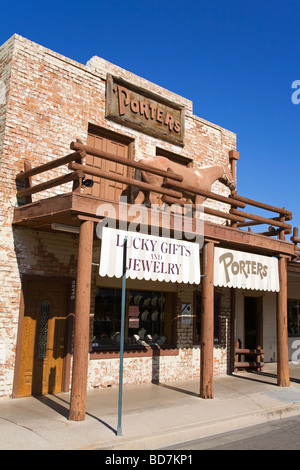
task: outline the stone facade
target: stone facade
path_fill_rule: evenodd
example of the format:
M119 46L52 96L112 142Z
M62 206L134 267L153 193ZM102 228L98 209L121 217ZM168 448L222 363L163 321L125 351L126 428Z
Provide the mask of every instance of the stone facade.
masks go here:
M134 139L133 158L137 160L155 155L157 147L193 159L195 167L217 164L229 164L228 152L236 148L236 134L193 115L192 102L95 56L85 66L14 34L0 49L0 78L4 95L0 104L0 143L1 183L0 187L1 253L0 282L0 396L8 396L12 394L17 348L20 305L22 301L21 290L21 279L22 275L76 277L77 249L77 235L49 233L37 229L13 228L12 224L14 208L17 204L16 195L17 188L15 177L23 168L24 159L36 166L69 154L71 141L78 139L86 143L89 123L110 130ZM181 105L185 107L185 146L181 147L109 120L105 118L105 90L107 73L111 73ZM177 333L178 354L174 356L125 358L124 383L139 383L154 380L172 380L199 376L199 347L193 345L193 326L181 325L178 318ZM89 360L89 388L113 385L117 384L118 368L118 358ZM224 333L224 342L215 348L215 373L226 373L228 369L230 320L230 297L225 288L222 297L222 318ZM193 287L177 286L178 307L184 302L193 303ZM70 191L71 186L68 184L34 196L33 201ZM223 195L228 195L228 189L217 181L212 190ZM51 171L51 178L61 175L64 170L60 169ZM33 183L42 182L41 177L33 177ZM209 203L213 208L217 203Z

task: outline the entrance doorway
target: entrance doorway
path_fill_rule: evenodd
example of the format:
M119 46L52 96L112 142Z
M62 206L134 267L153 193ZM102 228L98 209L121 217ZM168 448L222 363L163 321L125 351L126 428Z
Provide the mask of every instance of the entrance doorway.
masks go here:
M132 159L132 140L126 137L98 127L90 125L87 138L87 145L96 149L121 157L128 159ZM119 201L120 196L127 186L121 183L110 180L106 180L96 176L93 176L93 184L92 188L84 187L84 194L89 194L96 197L113 201ZM131 169L124 165L120 164L87 154L86 157L86 165L109 173L113 173L120 176L130 176Z
M263 338L263 326L262 303L262 297L245 296L244 299L244 335L245 339L244 344L244 348L249 349L253 349L262 348L263 346L262 342Z
M67 303L68 284L61 282L44 281L28 281L26 285L25 302L19 374L19 379L17 396L39 395L58 392L62 391L63 377L63 371L65 352L65 342Z

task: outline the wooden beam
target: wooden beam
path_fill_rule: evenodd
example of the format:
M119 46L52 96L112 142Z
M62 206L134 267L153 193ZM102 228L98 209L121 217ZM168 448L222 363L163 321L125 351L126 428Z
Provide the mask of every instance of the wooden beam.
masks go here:
M237 201L233 201L231 198L222 196L212 192L203 190L197 187L189 186L184 183L178 183L180 182L176 183L176 189L183 191L184 193L188 193L192 195L198 195L221 202L231 205L234 205L238 207L244 208L245 204L242 202ZM168 186L173 187L175 186L174 182L169 179L170 178L165 178L164 181L164 186Z
M103 204L109 203L115 211L117 219L119 218L119 204L108 200L95 198L89 195L74 192L64 194L15 208L14 213L13 225L19 225L28 224L44 217L53 217L57 214L68 211L75 215L85 214L100 221L102 217L99 214L99 207ZM204 238L225 244L228 248L237 249L264 254L268 254L272 256L281 254L292 257L296 255L295 245L288 241L275 239L237 229L223 225L205 221L204 226ZM197 221L193 218L191 230L194 235L197 229ZM170 218L170 225L173 226L175 218L171 213ZM128 217L128 222L131 222L136 216ZM158 227L162 227L161 218L158 222ZM185 230L182 219L182 233ZM150 209L147 209L149 218L150 221Z
M73 356L71 397L70 404L69 420L80 421L85 419L87 384L88 365L89 343L90 307L91 285L92 254L93 248L93 227L94 225L92 221L84 221L80 225L77 270L75 308L75 320Z
M72 193L65 193L65 194L52 197L48 199L38 200L30 204L26 205L19 206L14 209L14 215L12 223L14 225L22 224L23 222L27 222L34 221L39 218L58 214L58 213L70 211L72 207Z
M235 200L236 201L243 202L250 205L264 209L269 211L278 213L282 215L291 216L292 216L292 212L287 210L284 208L278 208L274 206L263 203L241 196L234 192L229 196L229 197Z
M227 212L224 212L213 209L203 206L201 206L201 210L202 208L204 213L218 217L236 221L243 221L246 219L239 216L236 216ZM173 198L167 196L163 196L162 198L162 202L172 205L173 204L178 204L184 207L186 205L191 205L192 209L195 210L197 209L197 205L193 203L193 204L180 200L177 200Z
M261 368L265 366L264 362L258 361L251 361L249 362L235 362L235 368Z
M115 155L107 152L102 151L86 145L76 142L72 142L70 146L71 149L79 151L79 150L84 151L88 154L111 161L122 164L126 166L132 167L164 177L168 177L174 180L179 181L183 181L182 175L178 175L174 173L168 171L164 171L146 164Z
M284 387L289 387L290 385L288 354L288 337L287 314L287 263L286 258L280 256L278 260L279 266L279 281L280 289L277 295L277 385Z
M83 176L83 173L79 170L53 179L40 184L35 185L22 190L17 192L17 198L22 198L22 197L30 195L47 190L53 187L61 185L77 179Z
M292 226L282 221L277 221L273 219L260 216L235 209L231 209L231 213L243 217L256 221L264 223L269 225L273 225L281 228L292 229Z
M207 242L203 248L203 274L204 274L202 286L202 302L201 325L200 352L200 397L205 399L209 398L213 398L214 393L213 388L213 361L214 339L214 285L213 281L214 267L214 244L211 242Z
M49 170L51 170L58 167L69 163L72 161L80 160L82 157L82 152L78 151L79 152L73 152L70 154L66 156L56 159L52 161L33 168L31 168L17 174L16 179L20 180L31 177Z
M264 232L258 232L258 234L271 237L272 236L279 236L281 231L284 230L282 231L286 234L290 234L291 233L291 229L276 229L278 230L271 230Z
M236 348L235 352L237 353L235 354L244 354L258 356L258 355L262 355L264 354L264 350L259 348L253 349L246 349Z
M247 221L244 223L239 223L237 224L237 228L253 226L264 225L265 223L266 222L252 221ZM270 220L275 221L280 221L281 219L281 217L271 217ZM292 218L292 216L287 216L285 217L285 221L287 220L291 220Z
M102 178L114 181L128 185L134 186L154 192L160 194L164 194L172 196L170 197L180 198L183 196L180 192L172 190L151 185L147 183L127 177L110 172L106 172L96 168L90 167L86 165L79 165L75 163L70 163L69 168L73 170L78 170L82 169L85 174L93 175Z
M287 241L275 239L250 232L225 226L220 224L214 224L210 222L205 222L204 227L204 232L205 238L207 237L213 240L218 240L230 247L230 246L234 249L240 249L268 255L272 255L281 253L290 256L295 256L295 249L293 244Z

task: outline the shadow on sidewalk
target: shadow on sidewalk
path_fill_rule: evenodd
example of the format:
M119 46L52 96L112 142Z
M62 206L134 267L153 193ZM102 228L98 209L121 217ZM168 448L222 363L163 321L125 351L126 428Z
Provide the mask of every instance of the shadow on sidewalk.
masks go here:
M69 415L69 405L70 407L69 401L62 398L57 395L53 395L53 399L48 396L50 395L44 396L46 395L43 395L39 396L34 396L35 399L64 417L64 418L68 419ZM94 419L106 427L110 430L115 434L117 434L117 430L112 427L104 421L98 417L86 411L86 415ZM65 404L65 405L61 404L56 401L59 400Z
M69 402L61 398L57 395L52 396L56 398L55 399L50 398L49 395L34 395L33 397L41 403L48 407L62 416L67 419L69 415ZM68 405L67 407L57 402L56 400L59 400Z
M200 395L200 393L199 393L184 389L173 386L163 383L155 382L151 382L155 385L159 386L163 388L167 388L167 389L182 393L197 397L201 396Z
M277 386L277 374L261 371L260 372L256 371L247 371L248 376L239 375L238 373L232 374L235 376L233 377L241 378L247 380L254 381L266 384ZM290 382L293 383L300 384L300 379L296 378L290 377ZM274 379L274 381L268 381L263 379L264 377L272 379ZM251 378L250 375L254 375Z

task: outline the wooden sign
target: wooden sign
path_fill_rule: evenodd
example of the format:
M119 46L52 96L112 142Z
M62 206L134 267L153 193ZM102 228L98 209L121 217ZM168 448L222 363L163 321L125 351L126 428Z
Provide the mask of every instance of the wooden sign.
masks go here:
M145 89L138 87L119 78L108 75L107 78L106 103L106 117L113 120L151 135L171 142L183 146L184 144L184 107L163 98Z

